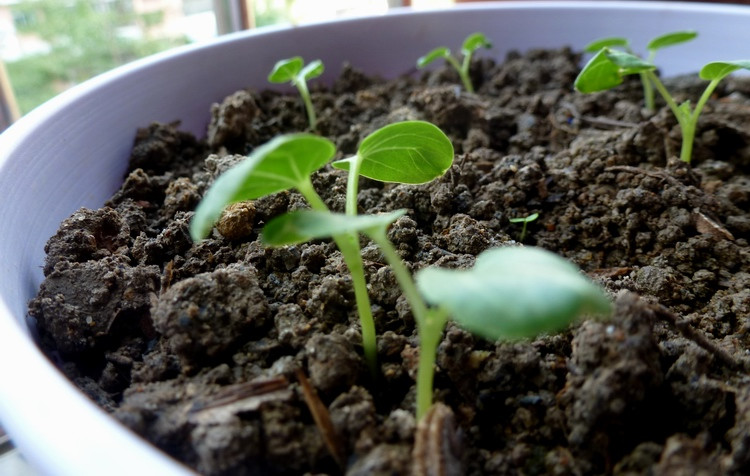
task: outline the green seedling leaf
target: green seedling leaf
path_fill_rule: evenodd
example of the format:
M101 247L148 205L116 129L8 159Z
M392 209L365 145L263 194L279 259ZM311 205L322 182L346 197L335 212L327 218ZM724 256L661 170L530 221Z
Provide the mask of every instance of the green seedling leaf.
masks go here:
M280 136L257 148L244 160L217 178L200 203L190 224L191 237L196 241L206 237L226 206L239 201L255 199L270 194L297 187L309 180L309 176L331 160L335 153L335 146L330 140L311 134L298 133Z
M527 338L542 333L562 329L581 314L605 315L610 312L610 303L603 291L583 276L574 265L553 253L539 248L525 247L507 247L491 249L479 255L473 268L466 270L427 268L419 271L416 277L418 288L429 304L447 310L452 319L471 332L491 340Z
M538 213L534 213L526 217L512 218L509 219L509 222L514 223L528 223L533 221L537 219L539 215Z
M360 160L360 175L380 181L413 184L426 183L444 174L452 164L454 152L450 139L435 125L422 121L406 121L386 126L367 136L360 145L357 156L334 162L332 166L348 171L353 160Z
M304 67L300 72L301 76L307 80L315 78L321 75L324 71L324 66L321 60L314 60Z
M690 30L684 31L677 31L658 36L650 41L647 46L647 50L654 51L667 47L689 41L697 37L697 32Z
M298 56L278 61L275 65L268 77L268 81L274 83L284 83L294 81L297 76L303 67L303 59Z
M702 79L706 80L717 81L722 79L735 71L742 69L750 70L750 60L738 60L734 61L726 61L712 62L707 64L700 70L699 75Z
M418 58L417 63L417 68L422 68L436 60L441 58L445 59L450 57L450 49L446 47L437 47L422 57Z
M465 39L462 45L461 51L463 55L471 55L472 53L480 48L491 48L492 44L488 38L483 34L478 32L470 35Z
M610 89L621 84L624 76L643 72L655 69L654 65L630 53L610 48L603 48L586 64L576 79L574 85L577 90L584 93L590 93Z
M626 38L620 37L609 37L607 38L602 38L594 41L590 43L584 47L584 51L590 53L595 53L604 48L611 47L618 47L629 48L629 42Z
M359 215L355 216L309 210L297 210L272 219L267 224L262 231L262 240L265 245L277 247L301 243L312 240L350 233L366 233L374 229L385 229L396 220L405 214L406 210L399 210L388 213L376 215Z
M607 58L618 67L618 73L622 76L639 73L645 71L656 69L656 66L648 62L633 54L619 50L608 48L603 49Z
M606 49L602 49L590 59L578 75L574 83L575 89L583 93L590 93L607 90L620 85L623 81L622 77L619 73L619 69L607 56Z

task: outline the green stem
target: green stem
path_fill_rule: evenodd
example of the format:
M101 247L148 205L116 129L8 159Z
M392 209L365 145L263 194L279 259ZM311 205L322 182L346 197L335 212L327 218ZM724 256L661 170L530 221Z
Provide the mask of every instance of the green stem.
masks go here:
M359 244L358 235L354 234L333 236L335 242L340 250L352 277L356 305L359 314L362 336L364 357L374 378L377 374L377 352L376 331L369 298Z
M446 59L457 71L462 81L463 86L467 92L473 93L474 89L469 76L468 72L468 68L467 57L464 58L464 63L466 66L466 68L458 63L456 59L451 56L446 57Z
M305 80L304 79L300 80L296 80L295 83L302 98L304 103L307 115L308 120L311 130L316 130L317 121L310 94Z
M345 263L351 275L356 304L361 325L363 350L366 362L373 376L377 375L377 349L375 325L365 279L364 268L359 246L357 234L333 235L334 241L341 252ZM298 184L297 188L310 204L314 210L325 212L331 212L314 189L309 177L303 182Z
M411 307L417 325L420 342L417 382L417 420L421 419L432 404L432 398L435 362L437 349L442 337L442 333L448 318L447 313L437 309L429 309L422 298L410 274L392 243L388 240L384 229L370 230L368 234L379 247L391 268L407 301Z
M428 309L417 289L412 277L392 243L388 240L385 229L369 230L367 233L375 242L381 250L386 260L390 266L402 291L414 314L415 320L420 327L425 321Z
M649 111L655 111L655 104L654 91L653 86L645 73L639 73L642 82L645 106Z
M473 85L471 82L470 76L471 54L464 54L463 60L460 72L464 85L467 91L473 93L474 91Z
M681 146L680 159L690 164L691 160L697 116L693 113L685 113L674 100L658 77L651 71L646 71L647 76L651 81L656 89L663 97L676 118L680 127L682 135L682 142ZM705 103L705 91L699 102L701 109Z
M441 340L443 331L447 322L448 314L438 309L430 309L425 317L423 324L419 328L420 344L418 366L417 382L416 409L416 417L418 421L424 416L432 405L435 364L437 352L437 348Z
M347 184L345 210L346 214L352 216L356 216L358 208L357 206L358 188L359 173L361 162L361 158L357 155L349 159L349 168Z

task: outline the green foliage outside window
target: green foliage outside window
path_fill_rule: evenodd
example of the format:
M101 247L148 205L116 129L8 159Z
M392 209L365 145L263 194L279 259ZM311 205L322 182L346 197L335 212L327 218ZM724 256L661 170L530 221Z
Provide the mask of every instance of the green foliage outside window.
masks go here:
M129 1L74 0L62 2L58 0L25 0L12 7L18 34L33 34L49 45L49 51L10 62L6 65L21 112L25 113L69 87L115 67L139 58L186 42L185 38L167 39L134 38L125 34L126 28L143 22L143 18L138 18L132 10Z

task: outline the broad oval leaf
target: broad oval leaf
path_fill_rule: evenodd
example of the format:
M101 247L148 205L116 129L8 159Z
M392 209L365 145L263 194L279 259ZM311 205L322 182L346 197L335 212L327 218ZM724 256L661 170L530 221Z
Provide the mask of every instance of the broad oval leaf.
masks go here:
M302 57L296 56L291 58L278 61L273 68L268 77L268 81L274 83L284 83L292 81L302 69L304 63Z
M644 71L656 69L656 66L631 53L609 48L603 49L608 59L617 66L619 70L618 73L622 76L632 74L636 74Z
M335 145L330 140L311 134L300 133L279 136L256 149L244 160L218 177L206 193L196 210L190 225L191 237L196 241L206 237L226 206L239 201L254 199L295 187L307 180L310 175L331 160L335 153Z
M350 233L365 233L373 229L385 229L396 220L405 214L406 210L399 210L388 213L376 215L358 215L354 216L342 214L322 212L313 210L297 210L271 219L263 229L261 237L263 244L270 246L283 246L301 243L312 240Z
M356 158L333 162L334 167L349 170L351 160L360 160L360 175L379 181L413 184L426 183L444 174L453 163L454 151L450 139L436 126L428 122L420 121L405 121L386 126L374 132L365 138L360 145Z
M417 67L420 68L424 67L437 59L442 58L448 58L450 55L450 49L446 47L437 47L422 57L418 58L417 63Z
M315 78L321 75L324 71L324 66L321 60L314 60L307 65L301 70L300 75L306 80Z
M590 93L607 90L620 85L623 81L622 77L619 72L619 68L606 56L607 49L600 49L587 63L579 73L574 82L575 89L583 93Z
M488 250L479 255L473 268L466 270L427 268L419 271L416 276L417 286L429 304L440 307L448 311L452 319L467 330L491 340L524 338L562 329L582 314L607 315L611 307L609 300L601 289L583 276L574 265L554 253L535 247L505 247Z
M655 51L666 47L682 43L689 41L697 37L698 33L696 31L688 30L683 31L677 31L658 36L650 41L647 46L647 49L651 51Z
M712 62L707 64L700 70L699 75L703 80L720 80L732 73L740 69L750 70L750 60L737 60L733 61L726 61Z
M492 44L488 38L482 33L477 32L468 36L464 41L462 45L461 52L465 55L470 55L475 51L480 48L491 48Z
M590 53L595 53L602 49L606 47L618 47L629 48L629 42L626 38L620 37L608 37L595 40L588 44L584 47L584 51Z

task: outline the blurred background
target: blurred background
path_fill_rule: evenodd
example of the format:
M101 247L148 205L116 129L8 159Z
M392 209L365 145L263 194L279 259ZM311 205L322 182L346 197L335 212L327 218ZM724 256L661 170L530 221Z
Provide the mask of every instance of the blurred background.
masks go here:
M38 105L68 88L93 76L135 59L179 45L207 41L219 35L245 29L277 24L302 24L346 17L382 14L394 7L434 8L454 4L455 0L0 0L0 102L2 106L0 130Z

